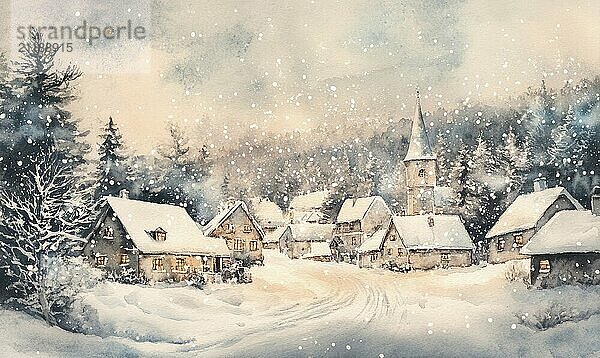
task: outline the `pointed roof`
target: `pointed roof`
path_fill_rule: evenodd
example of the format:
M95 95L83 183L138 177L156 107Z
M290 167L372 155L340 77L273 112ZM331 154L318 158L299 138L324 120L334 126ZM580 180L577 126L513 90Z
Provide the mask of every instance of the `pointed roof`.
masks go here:
M380 202L389 215L391 213L387 205L382 197L378 196L369 196L371 197L355 198L350 198L345 200L338 214L336 221L338 223L346 223L356 221L362 221L365 217L370 209L376 202Z
M417 90L416 99L416 106L415 115L412 123L411 136L408 150L404 160L405 161L428 159L437 159L431 148L429 140L427 136L425 124L421 108L419 92Z
M246 204L242 201L236 201L233 205L217 214L217 215L204 226L204 234L207 236L212 236L215 230L235 213L235 212L239 207L247 215L258 232L262 241L265 236L263 229L251 214Z
M410 250L425 249L460 249L473 250L474 246L470 237L460 217L456 215L415 215L411 216L396 216L392 217L392 223L399 235L405 247Z

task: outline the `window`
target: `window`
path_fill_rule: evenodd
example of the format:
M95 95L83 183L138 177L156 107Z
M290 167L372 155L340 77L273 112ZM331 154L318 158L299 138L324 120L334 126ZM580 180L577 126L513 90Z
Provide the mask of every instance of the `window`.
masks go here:
M155 271L163 272L164 270L163 258L153 258L152 261L152 270Z
M420 168L422 169L419 169L418 174L419 178L425 178L426 172L424 168Z
M249 233L253 230L251 230L251 226L249 225L244 225L243 228L243 232L245 233Z
M434 227L435 223L434 219L431 215L429 218L428 216L428 223L429 227Z
M539 263L539 273L549 273L550 271L550 264L549 260L541 260Z
M96 257L96 265L100 267L104 267L106 265L107 261L107 256L103 255L99 255L97 256Z
M442 253L441 256L441 260L444 261L448 261L450 260L449 253Z
M181 272L185 272L186 270L186 259L182 257L177 257L175 260L175 266L174 271Z
M504 251L505 247L505 240L501 239L499 239L497 245L497 251L499 252Z
M242 251L244 248L244 241L242 239L238 238L234 240L234 250L237 251Z
M226 233L235 233L235 225L231 223L228 223L224 225Z
M103 238L107 240L111 240L114 239L114 232L113 228L107 227L106 226L103 230Z
M523 245L523 235L521 234L518 234L514 235L514 245L517 247L522 247Z
M395 235L391 235L390 237L390 241L395 241L396 239Z
M253 251L257 251L258 249L258 241L254 240L250 241L250 250Z
M378 256L376 252L375 253L371 253L370 256L370 260L373 261L377 260L377 256Z
M120 259L120 264L123 265L128 265L130 263L130 259L128 254L121 254Z
M157 228L154 232L154 239L157 241L165 241L166 239L166 232L161 228Z
M387 251L388 255L390 255L390 257L393 253L393 251L390 247Z
M398 248L397 250L398 256L402 256L402 248Z

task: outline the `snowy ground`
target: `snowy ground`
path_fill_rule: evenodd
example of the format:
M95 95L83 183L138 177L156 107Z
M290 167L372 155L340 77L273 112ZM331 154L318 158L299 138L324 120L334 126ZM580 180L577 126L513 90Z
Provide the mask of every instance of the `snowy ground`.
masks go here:
M507 265L498 265L402 274L384 271L359 269L352 265L295 260L271 252L266 254L266 266L253 269L254 283L247 285L213 285L202 291L185 287L143 287L105 283L85 295L86 314L92 326L104 328L89 335L67 333L15 312L0 311L0 356L35 355L39 350L41 356L226 356L344 356L361 357L424 356L580 356L600 352L600 289L570 287L554 290L527 290L523 284L506 282L504 275ZM532 317L553 303L560 303L564 309L579 316L578 322L566 322L543 332L520 324L520 316Z

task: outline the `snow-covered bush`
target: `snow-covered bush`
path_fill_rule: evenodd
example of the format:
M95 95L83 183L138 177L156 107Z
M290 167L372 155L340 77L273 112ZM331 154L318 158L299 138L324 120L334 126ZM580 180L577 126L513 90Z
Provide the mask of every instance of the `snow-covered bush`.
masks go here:
M554 302L542 307L536 312L523 314L517 316L522 324L533 329L543 331L569 321L577 322L588 318L594 314L598 314L598 311L588 310L578 310L573 308L569 308L557 302Z
M198 273L193 273L185 280L188 285L189 286L194 287L200 289L202 289L206 283L206 281L205 277Z
M144 284L142 285L148 284L149 280L142 274L138 274L136 270L131 267L126 267L128 268L123 268L119 271L111 271L106 273L106 278L110 281L126 284Z
M236 261L229 267L224 269L221 273L221 277L223 282L244 283L252 283L252 276L242 264Z
M508 282L522 282L528 285L529 281L529 270L522 265L521 264L511 263L506 269L504 273L505 277Z

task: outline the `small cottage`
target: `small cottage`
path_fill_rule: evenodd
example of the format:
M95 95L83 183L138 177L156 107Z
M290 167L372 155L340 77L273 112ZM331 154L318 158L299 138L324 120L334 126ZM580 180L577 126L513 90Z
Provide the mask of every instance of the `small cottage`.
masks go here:
M324 245L315 245L318 243L326 243L328 246L331 241L334 225L330 224L301 223L303 224L290 224L282 234L279 239L280 251L286 254L293 259L303 257L307 254L317 252L316 248L322 249L318 251L320 257L327 251L323 250ZM329 249L329 256L332 256Z
M283 212L278 205L267 198L255 198L251 200L251 208L252 213L266 235L278 229L287 225L287 222L284 218Z
M265 238L263 242L263 249L280 249L279 242L280 238L287 228L287 226L282 226L284 227L279 227L274 230L275 231L265 233Z
M412 269L426 269L470 266L474 246L459 216L451 215L414 215L410 216L393 216L387 228L376 232L359 247L359 266L364 267L384 267L392 270L401 271Z
M519 251L530 240L532 236L550 220L557 212L565 210L583 210L581 204L569 194L567 190L561 187L547 188L545 178L539 178L534 183L534 192L517 197L486 235L486 241L488 248L488 263L501 263L511 260L528 258Z
M531 284L544 288L576 283L585 284L600 284L600 188L595 188L592 200L592 211L567 210L556 213L540 230L535 233L527 244L521 249L521 253L531 256Z
M328 262L332 261L332 256L330 246L330 242L313 242L308 253L305 254L300 258L323 262Z
M357 253L356 248L362 244L367 238L388 223L391 216L391 212L384 200L379 196L372 196L361 198L351 198L344 201L337 218L333 234L332 246L333 256L336 261L355 262L357 258Z
M92 265L114 273L118 273L127 270L152 281L179 280L185 279L192 274L202 274L210 280L225 267L230 264L230 252L222 240L206 237L183 208L177 206L152 203L128 199L123 191L121 198L107 197L100 216L82 252Z
M264 259L262 250L265 236L263 230L250 213L245 203L241 201L232 201L230 200L222 211L213 218L203 229L206 236L222 238L225 241L231 253L233 259L240 261L247 266L253 264L262 264Z

